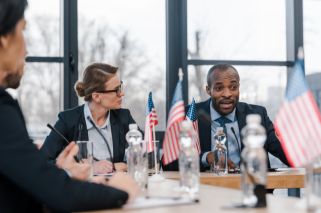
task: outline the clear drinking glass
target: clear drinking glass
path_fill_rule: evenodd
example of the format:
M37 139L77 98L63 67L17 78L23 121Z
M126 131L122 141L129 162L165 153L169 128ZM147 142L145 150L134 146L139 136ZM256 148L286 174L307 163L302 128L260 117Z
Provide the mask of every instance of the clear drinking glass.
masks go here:
M159 174L160 162L159 144L159 141L157 140L153 142L154 146L154 151L149 152L148 155L148 164L149 174ZM155 155L156 153L156 157Z
M78 141L76 142L79 148L79 150L76 157L80 164L81 163L88 164L90 167L90 173L89 177L90 179L93 175L93 142L91 141Z
M319 157L305 167L306 171L305 186L306 184L305 191L306 195L305 195L307 202L307 209L313 212L321 212L321 157Z

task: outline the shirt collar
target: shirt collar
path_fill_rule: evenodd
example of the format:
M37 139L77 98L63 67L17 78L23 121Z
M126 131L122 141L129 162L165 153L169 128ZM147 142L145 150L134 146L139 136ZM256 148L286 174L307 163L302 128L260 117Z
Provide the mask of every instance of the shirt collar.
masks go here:
M92 128L93 128L93 126L91 122L86 119L89 116L94 123L94 120L92 116L91 112L89 108L89 104L87 101L84 105L84 114L86 123L87 129L88 130ZM109 114L111 113L108 113L105 123L101 126L99 126L96 124L97 127L103 129L108 127L110 123L109 120L110 122L110 118Z
M212 99L210 102L210 110L211 120L214 121L219 118L223 116L222 115L221 115L213 108L212 103ZM225 117L234 122L235 120L235 114L236 110L234 107L234 110L229 114L225 116L223 117Z

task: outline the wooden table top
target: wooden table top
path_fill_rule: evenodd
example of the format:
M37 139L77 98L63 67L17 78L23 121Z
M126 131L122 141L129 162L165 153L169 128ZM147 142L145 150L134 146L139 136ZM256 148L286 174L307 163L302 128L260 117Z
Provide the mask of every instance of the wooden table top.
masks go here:
M267 188L271 189L294 188L304 188L305 173L305 169L284 168L279 170L275 172L268 172L267 179ZM207 185L218 186L236 189L240 189L240 174L229 174L224 176L220 176L209 172L204 172L206 173L201 173L200 182ZM179 172L164 172L163 174L166 178L170 179L179 180Z

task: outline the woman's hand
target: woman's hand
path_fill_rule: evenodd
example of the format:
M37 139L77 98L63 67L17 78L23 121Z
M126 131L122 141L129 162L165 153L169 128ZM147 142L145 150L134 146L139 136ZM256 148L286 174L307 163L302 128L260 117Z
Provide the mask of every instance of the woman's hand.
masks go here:
M94 174L104 174L113 172L113 167L111 162L106 160L101 160L97 161L94 161L93 166L93 170Z
M115 170L118 172L127 172L127 164L122 162L118 163L113 164L115 165Z

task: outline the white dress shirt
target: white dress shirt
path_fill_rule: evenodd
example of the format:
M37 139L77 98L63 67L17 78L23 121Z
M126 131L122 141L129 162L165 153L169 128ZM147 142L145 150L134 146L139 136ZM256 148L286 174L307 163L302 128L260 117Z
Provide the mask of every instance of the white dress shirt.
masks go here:
M88 136L89 140L93 142L93 155L95 159L102 160L109 160L110 162L110 157L107 146L100 134L99 134L91 123L91 122L85 119L88 132ZM101 126L95 125L99 129L106 139L110 148L111 153L113 153L113 142L111 129L110 120L110 113L108 113L105 123ZM92 120L94 122L95 122L90 111L89 106L87 101L84 106L84 115L86 119L89 116Z

